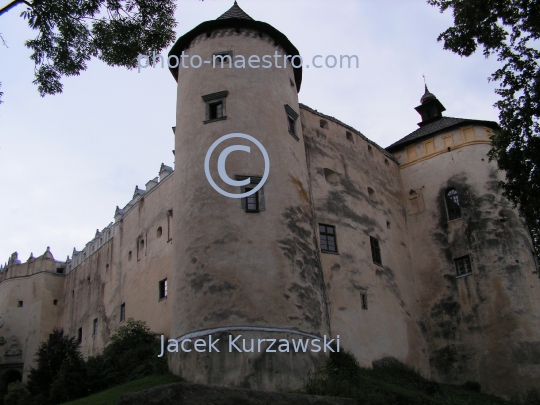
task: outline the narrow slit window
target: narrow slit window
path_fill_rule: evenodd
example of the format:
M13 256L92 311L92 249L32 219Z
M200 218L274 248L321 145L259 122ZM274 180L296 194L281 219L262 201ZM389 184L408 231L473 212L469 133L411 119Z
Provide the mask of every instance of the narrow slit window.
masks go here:
M367 310L368 308L368 306L367 293L361 293L361 301L362 309Z
M93 320L93 334L94 336L97 335L98 331L98 320L97 318Z
M461 209L460 204L459 195L457 190L453 188L447 190L445 195L446 203L448 214L448 221L461 218Z
M370 238L371 251L372 255L373 263L382 266L382 260L381 251L378 239L371 237Z
M168 294L167 287L167 279L164 279L159 282L159 300L163 300L163 299L167 298L167 292Z
M325 225L319 224L320 237L321 249L322 252L331 253L336 253L338 252L337 248L337 244L335 230L335 226Z
M82 341L82 328L81 326L78 330L77 340L80 344Z
M122 303L120 307L120 323L124 322L125 320L125 303Z

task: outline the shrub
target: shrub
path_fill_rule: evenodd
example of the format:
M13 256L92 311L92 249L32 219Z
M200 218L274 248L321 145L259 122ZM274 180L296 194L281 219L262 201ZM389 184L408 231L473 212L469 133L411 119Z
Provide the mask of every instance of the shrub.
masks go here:
M160 350L160 340L159 335L151 331L144 321L139 321L129 318L126 323L126 325L119 328L110 336L108 343L103 352L103 361L105 365L106 373L101 380L117 383L128 381L141 378L151 374L160 374L168 372L166 357L158 357Z
M30 405L33 403L32 401L30 392L24 384L20 382L14 382L9 384L7 388L7 393L4 397L4 405Z

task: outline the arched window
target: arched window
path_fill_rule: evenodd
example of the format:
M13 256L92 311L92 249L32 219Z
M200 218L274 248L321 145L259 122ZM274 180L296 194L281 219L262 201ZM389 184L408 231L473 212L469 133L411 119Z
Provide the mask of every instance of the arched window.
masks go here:
M445 197L448 214L448 221L461 218L461 211L460 206L459 195L456 189L451 188L446 191Z

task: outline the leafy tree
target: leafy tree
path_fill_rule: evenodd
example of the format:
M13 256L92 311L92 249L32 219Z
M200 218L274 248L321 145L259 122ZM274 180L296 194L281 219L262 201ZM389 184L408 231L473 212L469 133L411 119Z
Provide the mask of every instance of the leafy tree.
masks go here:
M36 355L36 360L37 368L31 368L28 380L28 387L33 396L37 397L37 402L41 404L56 403L60 403L69 400L75 399L86 394L87 390L85 386L85 371L84 360L79 348L79 342L73 337L69 337L60 329L54 329L48 340L40 343Z
M61 77L78 75L87 68L87 63L92 57L96 57L111 66L122 66L130 69L136 67L138 54L152 55L153 50L157 53L172 42L175 36L174 29L176 25L174 18L175 0L35 0L31 2L23 0L14 0L0 10L0 15L20 4L25 4L28 8L21 14L31 28L38 31L37 37L26 41L25 45L33 51L31 57L36 66L34 84L37 84L40 95L61 93L63 86L60 81Z
M439 7L440 11L452 10L455 24L439 35L438 40L444 42L444 48L463 56L471 56L480 46L485 56L496 55L502 66L491 75L490 80L499 82L500 86L495 92L502 97L495 105L499 108L500 131L496 131L492 139L492 149L489 154L490 160L496 160L500 169L506 171L506 181L501 183L503 193L519 210L529 227L535 244L537 255L540 259L540 128L539 124L540 106L540 68L538 63L540 55L538 40L540 36L540 2L528 0L427 0L428 4Z

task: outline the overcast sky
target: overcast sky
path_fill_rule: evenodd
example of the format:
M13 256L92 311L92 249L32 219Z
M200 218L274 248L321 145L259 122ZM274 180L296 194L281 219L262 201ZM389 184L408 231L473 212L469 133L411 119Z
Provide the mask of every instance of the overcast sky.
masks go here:
M19 15L26 7L19 6L0 17L0 30L9 47L0 47L0 76L4 103L0 107L0 263L4 263L12 252L18 251L20 260L25 261L32 251L38 257L50 246L56 259L64 260L75 246L80 251L96 232L112 222L116 205L123 207L132 197L135 185L141 186L157 175L161 162L172 166L174 142L171 127L175 125L175 81L167 69L147 69L139 73L121 68L112 68L97 60L89 62L89 68L78 77L63 79L64 94L41 98L32 82L34 66L23 43L36 35ZM300 102L349 124L380 145L385 147L416 129L420 118L415 109L423 93L422 73L426 75L429 88L445 106L447 116L497 121L495 85L486 80L499 64L494 60L487 60L480 54L464 59L442 48L435 38L453 23L451 14L442 14L422 0L240 0L239 5L254 19L267 22L285 34L306 59L316 55L359 55L360 69L304 69ZM179 0L177 4L177 36L181 36L203 21L215 19L232 6L233 0Z

